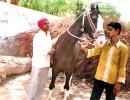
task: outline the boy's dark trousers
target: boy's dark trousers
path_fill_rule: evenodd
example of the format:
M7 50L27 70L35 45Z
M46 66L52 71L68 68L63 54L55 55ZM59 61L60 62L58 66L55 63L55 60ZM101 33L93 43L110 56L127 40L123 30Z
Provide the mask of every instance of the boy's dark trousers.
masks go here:
M116 94L115 95L113 91L114 87L114 84L110 84L96 79L95 78L92 92L90 99L91 100L100 100L100 98L102 94L104 89L105 89L106 99L107 100L115 100Z

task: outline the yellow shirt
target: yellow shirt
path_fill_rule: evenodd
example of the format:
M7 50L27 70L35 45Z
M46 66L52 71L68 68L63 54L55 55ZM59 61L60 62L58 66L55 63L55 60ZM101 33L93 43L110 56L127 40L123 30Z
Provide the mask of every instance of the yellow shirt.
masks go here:
M100 55L100 56L98 64L96 73L95 77L97 80L101 80L108 83L113 84L117 83L115 82L120 82L125 83L126 75L126 65L128 57L128 47L120 41L117 42L117 44L113 45L110 43L110 40L106 42L103 47L96 47L92 49L88 49L88 57L97 56L95 55Z

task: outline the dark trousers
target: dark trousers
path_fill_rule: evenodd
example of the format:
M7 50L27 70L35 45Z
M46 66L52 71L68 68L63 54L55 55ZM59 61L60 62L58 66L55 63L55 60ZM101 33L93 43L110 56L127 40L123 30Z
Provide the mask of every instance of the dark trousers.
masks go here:
M90 99L91 100L100 100L100 98L102 94L104 89L105 89L106 99L107 100L115 100L116 95L115 95L113 91L114 87L114 84L111 84L101 81L95 79L94 82L92 93Z

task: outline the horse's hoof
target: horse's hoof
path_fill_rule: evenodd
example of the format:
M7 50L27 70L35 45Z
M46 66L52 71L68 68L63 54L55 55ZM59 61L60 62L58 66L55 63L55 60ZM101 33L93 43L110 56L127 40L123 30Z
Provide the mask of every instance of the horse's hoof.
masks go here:
M47 100L51 100L52 95L53 91L54 90L49 90L49 94Z
M62 100L69 100L69 90L66 90L65 88L64 92L65 94L64 95L64 99Z

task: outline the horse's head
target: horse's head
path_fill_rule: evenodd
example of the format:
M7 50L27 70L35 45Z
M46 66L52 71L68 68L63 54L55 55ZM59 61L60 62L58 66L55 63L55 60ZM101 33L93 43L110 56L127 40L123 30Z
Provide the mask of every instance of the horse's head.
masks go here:
M83 27L82 31L88 35L89 35L90 38L94 38L95 42L94 40L94 45L102 46L106 41L105 35L103 29L104 31L103 27L103 23L104 21L101 16L100 13L97 3L93 3L90 5L90 9L83 13L81 17L82 17L82 29Z
M91 9L85 12L84 12L83 16L82 27L84 28L84 32L88 34L92 39L94 34L91 33L95 33L97 29L98 22L99 20L98 19L100 15L100 13L98 9L96 8L98 7L94 8L96 6L93 5ZM93 6L94 6L94 7L93 8Z
M79 40L82 40L81 36L84 34L87 34L87 38L89 36L90 39L94 39L95 35L98 36L100 36L95 34L99 29L99 31L103 31L103 20L100 14L100 12L98 8L98 5L91 5L90 9L85 11L86 12L83 12L71 26L67 31L68 34L72 36L73 37L68 38L72 41L70 42L73 42L72 45L76 43L78 39ZM104 33L102 33L104 36L103 36L105 39L105 35L104 34ZM71 38L73 38L73 41L72 40ZM101 40L100 40L101 42L103 41Z
M104 44L106 41L105 35L103 29L104 31L103 26L103 24L104 20L102 18L100 14L100 11L98 10L98 6L92 5L91 4L92 8L91 10L84 13L84 16L87 16L85 17L84 18L84 25L81 26L84 26L84 32L88 34L86 35L89 35L89 37L94 38L94 43L95 47L96 45L100 46L104 45Z
M80 37L83 33L87 33L91 38L93 38L93 34L91 33L95 33L97 26L98 20L100 13L100 11L99 11L97 6L92 6L91 9L87 10L80 15L77 19L72 25L69 29L69 32L72 33L72 34L77 36Z

